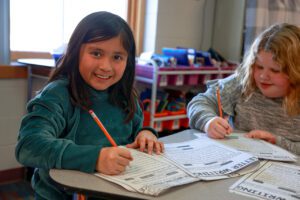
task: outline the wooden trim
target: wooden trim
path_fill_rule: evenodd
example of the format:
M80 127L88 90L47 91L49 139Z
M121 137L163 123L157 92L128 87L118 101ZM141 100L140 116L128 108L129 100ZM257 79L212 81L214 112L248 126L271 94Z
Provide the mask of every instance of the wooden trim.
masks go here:
M31 70L32 70L31 73L37 75L44 76L45 78L50 77L51 73L53 72L55 68L41 67L32 67Z
M27 67L23 65L17 66L11 66L3 65L5 66L0 66L0 79L14 79L27 78L27 76L28 78Z
M46 52L35 52L19 51L11 51L10 54L10 58L12 62L16 62L18 59L23 58L39 58L52 59L52 55L50 53Z
M145 11L146 1L144 0L128 0L128 9L127 20L133 32L135 38L136 46L136 54L139 55L143 50L143 41L144 33L145 15Z
M128 0L127 17L127 21L133 32L135 38L136 46L136 54L138 55L142 52L143 48L143 44L145 17L145 12L146 0ZM21 58L42 58L51 59L52 55L50 53L46 52L38 52L16 51L11 51L10 54L10 59L13 63L14 62Z
M26 170L24 167L18 167L20 168L16 168L5 170L0 171L0 184L3 184L15 182L26 179L25 178Z

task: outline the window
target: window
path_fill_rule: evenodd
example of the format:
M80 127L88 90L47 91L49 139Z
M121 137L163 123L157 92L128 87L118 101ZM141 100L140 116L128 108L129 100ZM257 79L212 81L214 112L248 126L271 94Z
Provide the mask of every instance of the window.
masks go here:
M49 54L54 49L68 42L69 39L75 27L81 19L90 13L97 11L105 10L117 14L127 21L128 0L84 0L86 1L78 0L10 0L10 46L11 52L43 52Z

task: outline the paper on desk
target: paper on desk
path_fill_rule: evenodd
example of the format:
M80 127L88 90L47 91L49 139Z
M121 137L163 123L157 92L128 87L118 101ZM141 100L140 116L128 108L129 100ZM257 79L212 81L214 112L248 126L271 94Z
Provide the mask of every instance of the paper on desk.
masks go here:
M232 133L230 136L224 139L220 140L216 140L216 141L241 151L248 152L256 156L261 159L271 160L284 161L293 161L295 162L297 157L293 154L277 146L263 140L254 139L245 137L243 133Z
M246 167L239 170L231 173L229 174L222 175L209 177L204 177L203 179L204 181L219 180L223 179L232 178L240 176L251 173L256 171L266 163L268 161L262 160L264 161L259 161L255 162L250 165L246 166Z
M272 200L276 199L285 200L300 200L300 166L289 164L275 162L269 161L261 168L257 172L245 176L231 186L229 190L231 192L255 198L262 199Z
M150 155L133 149L129 149L134 159L130 164L130 165L125 172L119 175L112 176L96 173L97 176L118 184L122 186L130 191L134 191L139 192L145 194L152 195L156 196L167 189L174 186L181 185L197 181L200 179L193 177L183 170L174 165L161 155Z
M176 164L194 174L195 177L199 177L204 180L208 179L209 180L218 179L222 176L232 173L241 169L258 161L257 157L247 153L236 150L227 146L221 144L205 136L196 139L185 142L165 144L165 156Z

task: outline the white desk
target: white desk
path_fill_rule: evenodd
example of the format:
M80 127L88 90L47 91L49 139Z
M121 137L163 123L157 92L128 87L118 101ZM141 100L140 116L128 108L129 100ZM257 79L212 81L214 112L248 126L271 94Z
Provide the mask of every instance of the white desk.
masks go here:
M32 87L33 77L44 79L48 79L49 76L51 72L55 67L55 63L54 59L18 59L17 61L20 63L25 64L28 68L28 89L27 96L28 102L32 97Z
M130 192L118 185L102 179L93 175L77 171L52 169L50 172L50 177L61 186L70 191L82 193L90 196L107 197L111 199L146 199L169 200L191 200L195 199L216 200L238 200L243 199L250 200L253 198L238 195L229 192L229 187L235 182L241 178L241 177L232 178L214 181L206 181L208 182L201 181L185 185L172 188L168 190L164 193L157 197L153 197L132 192ZM159 139L166 143L186 141L194 139L197 137L189 130L188 130L162 138ZM300 163L298 159L298 164Z

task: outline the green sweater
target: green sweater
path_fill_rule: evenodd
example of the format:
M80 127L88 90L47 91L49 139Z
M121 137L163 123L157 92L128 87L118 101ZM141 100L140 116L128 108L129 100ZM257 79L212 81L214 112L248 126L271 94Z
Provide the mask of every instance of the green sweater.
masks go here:
M67 194L57 188L49 176L49 169L53 168L62 169L72 169L90 173L95 171L96 162L101 148L111 146L107 139L88 112L72 105L70 101L70 95L68 91L68 81L65 79L55 81L49 84L32 100L27 104L28 113L23 119L21 124L16 151L16 158L22 165L36 167L33 178L31 183L37 195L45 199L54 200L52 199L67 199ZM132 120L126 124L124 123L125 115L120 108L109 103L107 91L97 91L88 87L92 95L91 100L93 104L92 108L118 145L124 145L133 142L135 137L141 128L143 119L141 108L139 107Z

